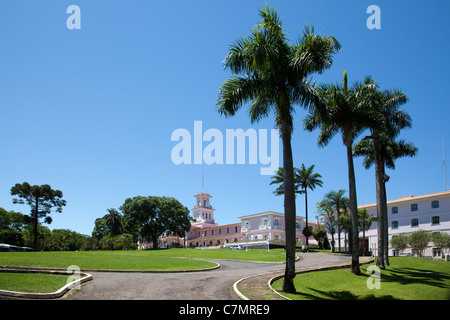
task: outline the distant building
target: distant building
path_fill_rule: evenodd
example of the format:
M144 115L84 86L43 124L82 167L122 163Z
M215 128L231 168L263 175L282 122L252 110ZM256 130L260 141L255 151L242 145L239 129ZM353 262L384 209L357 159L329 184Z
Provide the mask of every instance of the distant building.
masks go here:
M388 225L389 241L394 235L404 234L408 235L415 231L422 230L431 232L440 231L450 234L450 191L440 193L430 194L416 197L411 195L398 198L398 200L388 201ZM371 251L373 255L377 255L378 244L377 229L377 223L375 220L369 230L365 232L366 242L366 248ZM442 255L441 248L437 248L431 241L429 246L425 251L425 256L431 256L436 257ZM377 216L377 208L376 204L362 205L358 208L365 208L369 214ZM348 247L348 242L346 243L344 232L342 230L341 235L341 248ZM389 246L389 255L394 256L400 254ZM336 233L334 234L335 246L336 251L338 247L338 236L336 227ZM408 248L403 252L416 255L417 253ZM359 231L360 242L362 242L362 230ZM331 244L331 235L328 233L328 238Z
M192 209L192 215L195 221L191 223L191 229L186 235L185 239L168 235L160 237L160 247L173 247L177 246L196 247L212 247L210 246L222 247L233 244L245 244L253 247L262 246L267 246L267 240L271 246L284 246L285 236L285 222L283 213L271 211L247 215L239 216L240 222L224 225L219 225L215 219L215 210L210 203L211 195L207 193L199 193L195 195L196 203ZM306 240L302 233L305 224L304 217L296 216L296 234L297 246L301 246ZM315 222L307 222L314 229L318 224L317 218ZM141 243L138 248L149 248L152 244L145 244ZM309 243L316 243L314 239L310 236Z

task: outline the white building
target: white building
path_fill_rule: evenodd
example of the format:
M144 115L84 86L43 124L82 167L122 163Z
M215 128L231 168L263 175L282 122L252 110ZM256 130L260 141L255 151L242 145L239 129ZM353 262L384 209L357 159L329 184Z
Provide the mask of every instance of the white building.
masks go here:
M440 193L430 194L416 197L411 195L398 198L398 200L388 201L388 226L389 240L396 235L403 234L408 235L415 231L422 230L432 232L440 231L450 234L450 191ZM378 244L377 231L377 223L373 222L369 230L365 232L365 236L368 241L368 248L376 257ZM440 248L435 247L431 241L429 246L425 251L424 256L440 256L441 252ZM359 208L365 208L369 214L376 216L377 207L375 203L369 205L359 206ZM345 247L345 242L344 232L341 232L341 248ZM334 236L336 251L338 247L338 236L336 227L336 232ZM389 255L393 256L399 254L389 246ZM403 252L415 254L409 247ZM361 241L363 234L361 229L359 235ZM331 235L327 235L330 242L331 242Z

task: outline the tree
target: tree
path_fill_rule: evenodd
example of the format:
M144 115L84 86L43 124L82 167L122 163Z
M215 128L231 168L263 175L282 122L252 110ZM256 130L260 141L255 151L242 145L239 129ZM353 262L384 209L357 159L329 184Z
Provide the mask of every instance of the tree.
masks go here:
M24 241L22 233L24 229L29 221L29 217L22 214L22 213L11 211L7 211L0 207L0 243L5 243L13 245L22 246L24 245Z
M317 208L317 212L323 215L324 215L324 226L326 231L331 234L332 239L331 244L331 252L334 252L335 248L334 233L335 235L335 227L336 223L335 222L334 211L332 202L326 199L321 201L316 204Z
M365 85L362 91L361 105L364 105L371 117L371 122L368 126L372 134L363 138L366 140L371 139L373 142L373 157L375 166L377 204L377 215L378 221L377 225L378 233L378 251L377 266L384 270L385 264L389 265L388 252L388 235L387 202L385 184L386 180L385 167L385 161L383 151L384 143L395 138L399 134L400 130L411 126L411 118L407 113L398 108L408 101L408 97L398 89L379 91L378 86L372 78L368 77L365 80Z
M441 249L442 251L442 255L444 255L450 248L450 235L446 233L442 232L433 232L431 235L432 242L433 242L436 247Z
M158 237L165 233L172 233L179 236L184 236L185 232L189 232L190 224L189 210L174 198L166 197L158 197L152 196L146 197L138 196L133 198L128 198L120 208L124 212L125 228L128 233L132 233L136 237L140 239L152 241L154 250L158 247Z
M258 11L262 20L251 32L249 36L235 40L230 47L229 52L224 61L224 68L229 70L235 75L239 74L244 76L232 76L223 83L220 89L216 107L218 112L226 117L234 116L244 103L250 102L249 111L250 118L252 123L257 122L263 118L268 117L272 111L275 116L275 126L280 129L283 148L283 174L286 246L286 266L283 287L283 292L296 292L293 280L295 276L295 246L296 242L295 231L296 216L295 203L295 187L291 141L294 106L297 105L309 108L318 102L319 96L314 86L307 78L314 73L320 73L331 67L333 55L340 49L340 45L333 36L325 37L314 34L314 27L305 27L303 34L295 44L290 43L282 26L281 20L275 10L267 5Z
M333 190L326 194L325 197L326 201L329 201L331 206L335 208L337 216L335 221L339 221L341 210L344 209L348 208L349 204L349 200L348 198L343 196L345 192L345 190L341 189L337 191ZM341 233L341 225L337 223L336 224L338 227L338 252L341 252L341 239L340 237Z
M305 208L306 224L306 228L308 228L308 216L307 193L307 189L314 190L318 186L322 186L323 183L321 179L321 175L317 173L313 173L314 165L309 166L307 169L303 163L300 169L295 168L295 175L298 185L299 192L305 195ZM308 247L308 237L306 237L306 244Z
M26 202L31 208L30 216L33 220L34 232L34 237L33 246L34 250L38 250L38 229L39 219L44 218L44 222L48 224L52 223L52 218L48 216L53 208L56 208L56 212L62 213L62 207L66 205L66 201L62 199L63 193L59 190L54 190L47 184L39 186L37 185L32 186L25 181L22 185L18 183L11 188L11 195L19 197L13 199L13 203L23 204Z
M322 147L327 145L333 136L340 132L341 134L343 143L347 151L348 176L349 186L349 208L352 225L352 260L351 267L352 273L359 275L358 231L357 200L356 187L356 183L353 160L352 148L354 140L363 130L367 128L370 121L370 117L365 105L359 103L361 92L365 86L357 82L352 88L348 88L347 83L347 73L344 71L344 76L343 85L335 84L325 84L321 86L320 93L323 99L323 103L317 104L315 108L309 113L304 122L306 130L312 131L317 128L321 130L318 140L318 144Z
M122 216L116 209L111 208L107 210L108 214L104 216L105 222L110 231L110 235L114 237L122 233L123 233L123 229L121 220Z
M390 245L396 250L400 253L405 250L408 246L409 241L409 237L408 236L403 234L398 234L400 235L395 235L391 238Z
M319 249L323 249L323 244L324 240L327 235L326 231L323 227L319 225L312 231L314 239L318 242L319 248Z
M409 237L409 244L412 249L416 251L419 256L422 257L423 255L423 251L427 248L431 238L430 234L423 230L419 230L412 233Z
M344 208L339 218L336 222L338 226L340 226L341 230L344 230L344 252L348 252L347 246L347 242L349 242L350 246L350 251L353 250L351 246L353 242L351 235L352 233L352 220L349 214L348 208ZM349 234L348 241L347 240L347 233Z
M363 231L363 251L362 255L365 256L365 231L367 231L371 226L372 222L376 220L376 217L373 215L369 215L366 209L364 208L360 208L362 209L358 209L358 220Z

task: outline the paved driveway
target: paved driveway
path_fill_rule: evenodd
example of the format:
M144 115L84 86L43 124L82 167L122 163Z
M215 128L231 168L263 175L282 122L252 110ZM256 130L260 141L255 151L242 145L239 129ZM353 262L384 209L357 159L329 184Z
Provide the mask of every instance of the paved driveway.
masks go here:
M83 286L81 291L67 296L61 299L78 300L94 299L105 300L120 300L124 299L143 300L206 300L210 299L217 300L239 299L232 290L233 283L241 278L253 275L284 270L284 264L268 264L248 262L217 260L209 260L221 263L221 268L207 272L183 273L125 273L103 272L91 272L94 279ZM350 261L351 257L347 256L316 253L298 254L302 259L296 263L296 269L316 266L323 266L344 263Z

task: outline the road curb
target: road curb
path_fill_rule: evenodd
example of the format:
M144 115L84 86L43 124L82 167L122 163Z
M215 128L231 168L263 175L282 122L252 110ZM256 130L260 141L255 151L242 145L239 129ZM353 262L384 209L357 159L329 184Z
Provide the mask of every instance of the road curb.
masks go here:
M61 297L71 290L75 288L79 288L83 283L93 280L92 275L84 272L79 273L80 278L73 281L67 284L55 292L51 293L32 293L12 291L4 290L0 290L0 296L3 297L13 298L36 299L53 299ZM23 273L44 273L55 274L72 275L74 272L68 272L65 268L64 271L56 270L25 270L11 269L1 268L0 272Z

